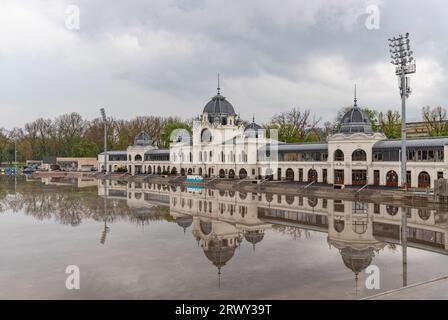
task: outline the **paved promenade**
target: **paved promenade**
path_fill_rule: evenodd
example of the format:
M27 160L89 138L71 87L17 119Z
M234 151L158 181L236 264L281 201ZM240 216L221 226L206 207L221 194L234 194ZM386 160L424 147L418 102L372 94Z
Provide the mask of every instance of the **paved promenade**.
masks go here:
M432 280L415 284L402 288L386 292L365 298L365 300L448 300L448 275L446 276L440 277Z

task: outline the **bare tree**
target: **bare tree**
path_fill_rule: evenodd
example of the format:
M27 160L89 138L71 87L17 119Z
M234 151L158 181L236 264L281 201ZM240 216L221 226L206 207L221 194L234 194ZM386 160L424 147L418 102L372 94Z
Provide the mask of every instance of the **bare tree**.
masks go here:
M427 106L422 108L422 117L428 132L432 136L442 136L448 134L448 124L447 113L446 109L445 109L440 106L433 108Z

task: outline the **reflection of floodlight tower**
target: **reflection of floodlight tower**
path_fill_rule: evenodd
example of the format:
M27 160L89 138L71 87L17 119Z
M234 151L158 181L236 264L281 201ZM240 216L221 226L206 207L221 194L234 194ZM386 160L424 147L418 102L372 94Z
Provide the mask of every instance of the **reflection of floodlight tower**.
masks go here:
M405 75L411 74L416 72L416 66L414 58L412 57L413 51L410 50L410 44L409 33L406 33L405 36L401 35L388 39L390 48L391 58L391 63L396 66L396 75L399 76L399 81L400 95L402 99L402 111L401 115L402 119L402 130L401 134L402 138L401 155L401 183L402 187L407 187L407 180L406 161L407 157L406 148L406 117L405 108L406 100L409 96L411 92L411 89L409 85L410 79Z
M109 233L109 227L107 226L107 222L105 218L104 223L104 227L103 231L101 235L100 243L104 245L106 240L107 233Z
M104 125L104 172L107 173L107 120L105 110L104 108L101 108L100 111Z

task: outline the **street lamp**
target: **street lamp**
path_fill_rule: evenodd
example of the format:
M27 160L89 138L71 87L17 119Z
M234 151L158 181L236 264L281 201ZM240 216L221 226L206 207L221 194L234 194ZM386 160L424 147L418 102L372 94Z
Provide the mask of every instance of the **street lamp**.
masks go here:
M105 110L106 109L102 108L100 110L101 115L104 125L104 172L107 173L107 120Z
M401 183L402 187L407 187L407 179L406 162L407 158L406 147L406 100L411 93L410 80L406 75L411 74L416 72L416 67L415 60L412 56L414 52L410 50L410 45L409 32L404 35L400 35L389 39L389 43L391 58L391 63L396 66L395 73L399 78L399 84L400 94L402 101L402 110L401 114L402 122L401 135L402 139L401 152Z

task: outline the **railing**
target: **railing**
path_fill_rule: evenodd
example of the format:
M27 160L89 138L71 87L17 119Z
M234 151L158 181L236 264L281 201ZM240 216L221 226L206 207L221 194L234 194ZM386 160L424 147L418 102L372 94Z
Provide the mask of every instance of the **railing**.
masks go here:
M312 181L303 188L306 189L316 182L314 179L313 181Z
M368 186L368 184L365 184L365 185L361 187L361 188L356 191L358 194L360 192Z

